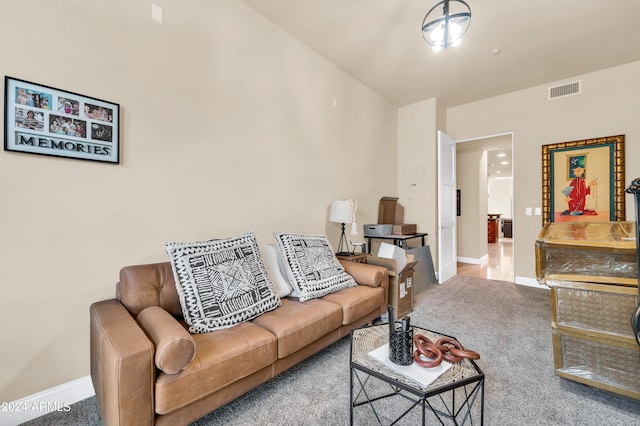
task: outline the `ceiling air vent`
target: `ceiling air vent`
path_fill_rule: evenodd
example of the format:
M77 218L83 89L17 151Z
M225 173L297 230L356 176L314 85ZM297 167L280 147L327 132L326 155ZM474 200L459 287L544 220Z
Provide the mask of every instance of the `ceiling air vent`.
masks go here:
M582 88L581 80L573 82L564 84L559 86L549 87L548 90L548 99L551 100L563 97L581 94Z

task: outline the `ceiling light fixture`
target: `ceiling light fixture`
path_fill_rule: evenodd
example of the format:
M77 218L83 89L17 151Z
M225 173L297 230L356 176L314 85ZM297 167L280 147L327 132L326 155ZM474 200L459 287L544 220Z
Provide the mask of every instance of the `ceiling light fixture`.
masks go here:
M422 29L423 37L432 47L435 52L445 49L449 46L459 46L463 36L469 28L471 16L471 11L469 6L465 1L459 0L444 0L439 2L429 10L422 23ZM442 6L442 13L439 17L437 10Z

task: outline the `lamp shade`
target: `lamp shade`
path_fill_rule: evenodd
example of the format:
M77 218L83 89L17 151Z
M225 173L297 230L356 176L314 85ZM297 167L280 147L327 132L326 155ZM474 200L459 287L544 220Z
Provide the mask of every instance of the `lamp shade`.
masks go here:
M423 21L422 29L423 37L433 48L435 52L445 49L449 46L459 46L463 36L469 28L471 16L471 10L468 4L462 0L444 0L439 2L429 10ZM442 7L442 12L439 11Z
M352 205L352 200L337 200L332 203L329 216L329 221L339 223L351 223L353 218Z

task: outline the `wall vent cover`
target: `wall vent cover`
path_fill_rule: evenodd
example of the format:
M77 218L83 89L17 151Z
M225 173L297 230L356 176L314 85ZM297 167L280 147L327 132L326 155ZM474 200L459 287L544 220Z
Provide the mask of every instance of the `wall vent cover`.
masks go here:
M548 100L551 100L563 97L581 94L582 92L582 80L572 82L568 83L557 86L549 87L548 90Z

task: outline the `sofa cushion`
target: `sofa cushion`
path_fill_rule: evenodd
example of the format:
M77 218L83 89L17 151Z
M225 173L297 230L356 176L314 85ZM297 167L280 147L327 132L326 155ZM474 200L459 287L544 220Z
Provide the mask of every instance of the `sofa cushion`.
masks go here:
M233 327L209 333L197 334L192 336L196 343L196 355L188 367L177 374L172 375L161 372L157 376L155 388L156 414L167 414L185 406L234 382L274 363L277 358L277 344L276 337L266 330L250 322L244 322Z
M339 305L316 299L303 303L290 299L283 299L281 306L274 310L264 314L252 321L278 337L278 358L283 358L314 342L342 325L342 310Z
M342 325L347 325L369 314L374 311L379 310L384 301L384 288L380 287L372 287L360 285L359 286L342 290L323 297L321 300L328 301L342 307L343 313Z
M151 306L159 306L173 315L182 315L181 307L170 262L127 266L121 269L119 282L116 287L117 298L135 317L145 308Z
M354 279L343 270L325 236L310 236L282 233L275 233L274 236L290 283L302 302L312 299L321 297L327 294L346 288L353 287L357 285Z
M137 321L155 345L155 364L157 368L169 374L175 374L187 367L194 357L196 346L195 341L187 331L173 316L163 309L157 306L151 306L143 310L137 317Z
M278 295L281 298L288 296L292 292L292 288L288 281L282 272L280 256L276 244L267 244L262 246L262 251L265 268Z
M250 232L236 237L204 242L180 243L166 243L166 250L169 256L184 317L192 333L203 333L230 327L251 319L280 305L280 300L265 271L254 233Z

